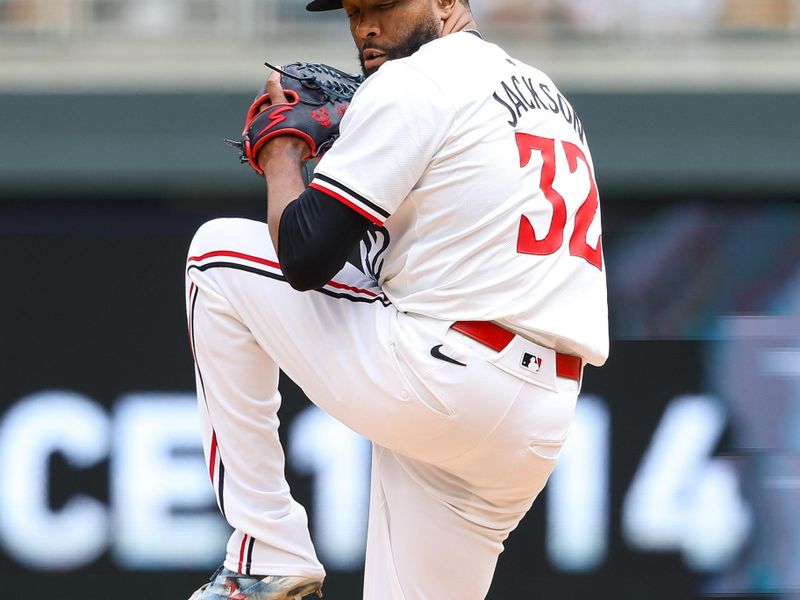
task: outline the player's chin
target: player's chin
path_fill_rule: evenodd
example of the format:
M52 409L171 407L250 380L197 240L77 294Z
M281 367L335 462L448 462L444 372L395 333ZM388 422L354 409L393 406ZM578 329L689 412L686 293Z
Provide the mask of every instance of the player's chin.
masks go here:
M379 57L366 60L361 59L361 65L363 74L368 77L378 71L378 70L383 64L389 60L388 56L383 55Z

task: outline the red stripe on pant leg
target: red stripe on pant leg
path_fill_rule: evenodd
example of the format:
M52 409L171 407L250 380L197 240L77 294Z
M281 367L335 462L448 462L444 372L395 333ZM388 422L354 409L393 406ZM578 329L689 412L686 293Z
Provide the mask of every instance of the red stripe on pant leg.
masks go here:
M243 567L244 553L248 536L247 534L244 534L242 542L240 549L239 561L238 566L238 572L241 573L243 572Z
M378 294L373 292L369 290L359 288L342 283L331 280L326 284L338 289L344 289L346 290L364 294L371 297L377 297L383 294Z
M212 484L213 486L216 459L217 449L217 441L216 434L217 433L213 432L211 446L209 462L209 472Z
M188 262L198 262L209 258L218 257L226 257L237 258L253 262L278 269L280 269L280 264L274 261L251 255L235 251L227 250L220 250L216 251L212 251L198 256L189 257Z
M279 263L266 259L234 251L224 250L219 250L206 253L199 256L194 256L189 258L189 262L198 262L209 258L218 257L228 257L240 259L271 267L276 269L280 269ZM364 294L371 297L383 296L383 293L377 293L367 290L331 280L326 284L339 289L343 289Z

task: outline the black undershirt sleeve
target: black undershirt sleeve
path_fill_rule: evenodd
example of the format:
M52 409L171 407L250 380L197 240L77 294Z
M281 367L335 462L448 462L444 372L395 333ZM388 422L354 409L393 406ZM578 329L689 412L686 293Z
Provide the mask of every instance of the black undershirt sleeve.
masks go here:
M278 257L283 274L294 289L306 291L322 287L341 269L349 255L371 224L368 219L342 203L315 189L308 188L295 200L288 205L281 216L279 227Z

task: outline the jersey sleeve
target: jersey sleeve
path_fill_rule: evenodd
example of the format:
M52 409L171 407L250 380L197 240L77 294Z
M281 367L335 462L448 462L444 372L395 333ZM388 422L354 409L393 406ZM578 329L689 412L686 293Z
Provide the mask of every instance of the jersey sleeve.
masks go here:
M414 188L445 139L454 118L454 108L433 80L397 60L385 64L360 87L342 121L340 137L320 161L310 186L345 204L377 225L382 225Z

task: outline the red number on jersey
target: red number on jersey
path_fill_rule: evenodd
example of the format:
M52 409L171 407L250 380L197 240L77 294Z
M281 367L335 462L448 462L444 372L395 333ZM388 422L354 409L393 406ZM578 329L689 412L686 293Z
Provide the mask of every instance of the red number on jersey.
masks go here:
M545 237L537 240L531 221L524 215L521 216L517 244L517 251L522 254L543 255L553 254L562 246L567 218L566 200L553 188L556 172L556 140L523 133L516 133L516 141L520 155L520 167L524 168L530 162L534 149L541 153L543 161L540 182L540 187L553 209L552 221ZM598 189L584 152L576 145L563 141L562 145L566 154L567 162L570 173L577 173L578 162L582 161L586 167L590 185L589 192L576 213L574 230L569 242L570 255L583 258L590 264L602 270L602 238L598 239L597 248L592 248L587 241L588 231L597 211L599 200Z

